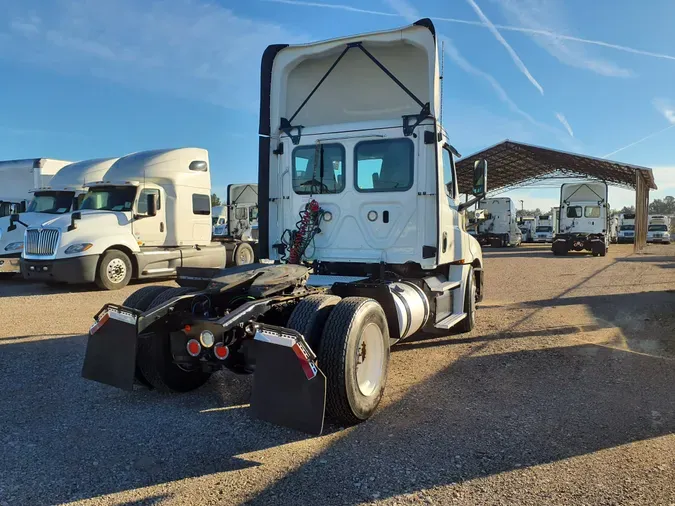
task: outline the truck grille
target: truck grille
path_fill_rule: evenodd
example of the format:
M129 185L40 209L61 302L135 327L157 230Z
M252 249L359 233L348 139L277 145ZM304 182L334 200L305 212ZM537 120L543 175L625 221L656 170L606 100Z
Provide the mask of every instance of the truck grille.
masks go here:
M59 229L28 229L26 235L24 249L24 254L47 256L52 255L55 253L59 238Z

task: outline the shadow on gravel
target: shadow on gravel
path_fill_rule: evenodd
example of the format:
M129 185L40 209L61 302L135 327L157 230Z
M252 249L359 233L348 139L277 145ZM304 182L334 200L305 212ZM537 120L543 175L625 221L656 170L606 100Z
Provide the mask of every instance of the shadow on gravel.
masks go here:
M204 388L188 394L169 396L146 390L127 392L82 379L80 375L86 340L86 335L38 341L0 344L0 461L0 504L56 504L190 478L260 465L235 456L307 438L305 434L278 428L252 418L247 409L240 408L250 397L251 377L216 374ZM145 499L137 504L148 504Z
M384 498L563 459L670 433L675 430L675 398L672 387L675 377L675 371L670 361L591 345L567 347L463 358L427 381L412 388L402 400L379 412L375 418L353 429L328 449L257 496L251 504L295 504L300 497L304 504L356 504L375 498Z
M48 284L40 282L33 282L24 280L20 278L9 280L0 280L0 298L7 297L11 297L41 295L53 295L73 293L100 292L101 290L94 284L90 284L74 285L62 283L56 284ZM130 281L130 285L138 285L167 282L171 279L160 278L159 279L139 280Z
M626 257L620 258L615 259L621 262L644 262L648 263L667 262L675 262L675 256L659 256L651 254L645 254L641 255L634 255Z

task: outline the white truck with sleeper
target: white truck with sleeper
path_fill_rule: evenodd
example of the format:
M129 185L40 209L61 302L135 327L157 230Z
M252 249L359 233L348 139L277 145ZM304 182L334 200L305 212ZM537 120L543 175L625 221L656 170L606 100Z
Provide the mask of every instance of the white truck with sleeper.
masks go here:
M542 215L537 217L534 242L541 243L552 243L553 239L553 223L554 223L552 214L550 215Z
M648 220L647 243L655 243L670 244L671 240L670 227L670 217L663 215L650 215Z
M523 239L523 234L517 223L516 210L515 205L512 198L494 198L484 199L478 202L478 210L484 210L483 219L479 221L478 232L478 239L481 244L496 247L519 246Z
M32 193L32 198L25 212L0 218L0 274L16 274L20 272L20 258L24 245L24 236L27 227L39 225L60 215L64 215L78 209L88 189L90 183L100 180L117 158L88 160L72 163L63 167L51 180L49 186L38 188Z
M31 198L30 192L49 185L52 178L63 167L72 162L66 161L44 158L28 159L0 161L0 217L23 212Z
M453 150L439 122L440 96L436 37L432 22L426 18L404 28L296 46L270 45L262 57L259 156L260 256L275 262L223 269L180 269L178 280L182 288L142 287L121 305L108 304L94 317L83 367L83 377L127 389L140 382L165 392L190 391L204 384L212 373L222 367L254 375L250 413L264 420L312 433L321 433L325 415L341 424L352 425L371 418L384 394L391 345L422 330L444 332L455 326L466 333L475 327L476 303L482 298L483 260L480 245L464 230L462 212L485 195L487 162L476 161L473 177L473 200L460 204Z
M174 276L178 267L185 266L222 268L225 264L225 251L221 244L211 242L211 193L208 152L197 147L139 152L118 159L105 174L102 181L90 184L88 192L79 210L27 228L21 262L21 271L26 279L73 283L96 283L100 288L112 290L126 286L130 280Z
M605 256L609 248L609 219L608 186L604 181L590 181L583 183L566 183L561 186L560 215L559 226L552 247L553 255L565 255L570 251L589 251L595 256Z
M617 243L633 243L635 239L635 214L627 214L623 213L620 218L620 224L618 232Z

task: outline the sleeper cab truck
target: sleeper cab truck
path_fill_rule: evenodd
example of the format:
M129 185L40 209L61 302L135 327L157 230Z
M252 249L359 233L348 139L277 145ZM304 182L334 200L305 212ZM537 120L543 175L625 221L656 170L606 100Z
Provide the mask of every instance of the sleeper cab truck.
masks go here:
M511 198L490 198L479 201L478 206L478 210L484 210L483 219L479 223L478 231L479 241L483 244L496 247L519 246L523 239L523 234L517 223L515 204Z
M47 186L35 189L25 212L0 218L0 274L12 275L20 273L20 258L24 245L24 237L26 228L48 223L60 216L65 215L79 208L91 182L100 180L117 158L86 160L69 164L60 169Z
M99 182L91 183L79 210L56 218L38 227L30 226L26 231L20 269L26 279L73 283L96 283L100 288L110 290L122 288L132 279L158 278L175 276L177 267L185 266L222 268L225 264L225 251L221 244L211 242L211 193L208 152L198 148L182 148L140 152L128 155L115 161Z
M650 215L648 220L647 243L655 243L670 244L671 239L670 232L670 217L663 215Z
M264 420L313 433L321 433L325 415L341 424L353 425L372 417L384 393L391 345L422 330L444 332L453 327L465 332L474 329L477 303L483 295L483 259L479 243L464 230L462 212L485 195L487 162L478 160L473 171L473 199L460 205L453 149L439 122L440 95L436 37L432 22L426 18L404 28L297 46L272 45L263 54L261 85L259 183L259 254L275 264L256 264L220 270L180 269L178 280L182 288L145 287L130 296L122 305L108 304L94 317L82 374L87 378L130 390L136 381L166 392L189 391L202 385L213 371L223 368L254 374L250 413Z
M606 183L597 180L597 182L575 183L562 184L561 188L559 228L552 246L553 255L565 255L570 251L589 251L595 256L605 256L609 248L609 219L608 188Z
M633 243L635 239L635 214L627 214L625 213L620 215L620 222L617 239L617 243Z
M44 158L28 159L0 161L0 218L25 211L27 206L31 199L31 192L38 188L48 186L53 176L57 174L61 168L72 162L66 161Z
M542 215L537 217L534 241L538 243L552 243L553 239L553 219L552 215Z

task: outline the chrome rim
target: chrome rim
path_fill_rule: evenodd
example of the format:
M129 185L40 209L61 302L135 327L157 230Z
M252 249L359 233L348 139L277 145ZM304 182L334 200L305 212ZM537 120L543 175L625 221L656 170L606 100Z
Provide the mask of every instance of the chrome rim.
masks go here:
M108 279L113 283L120 283L125 279L127 271L127 267L125 263L122 259L118 258L113 258L108 264L106 270L106 274Z
M251 251L246 248L241 248L238 254L238 257L240 261L240 265L245 265L251 263L252 263L252 258Z
M364 396L370 396L377 390L381 383L384 365L385 353L382 331L378 325L374 323L370 323L363 329L357 349L356 377L359 390Z

